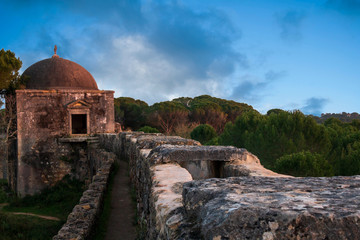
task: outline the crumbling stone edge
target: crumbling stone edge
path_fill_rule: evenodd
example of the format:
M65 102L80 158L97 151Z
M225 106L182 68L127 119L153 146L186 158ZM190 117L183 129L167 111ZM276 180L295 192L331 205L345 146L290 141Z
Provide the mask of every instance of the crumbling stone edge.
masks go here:
M94 230L98 218L102 211L104 196L108 184L109 176L112 170L116 158L114 154L98 148L89 148L89 155L94 165L95 169L97 169L96 175L93 176L92 181L89 185L87 190L83 192L83 194L78 204L73 209L69 215L66 222L59 231L57 235L53 237L53 240L61 240L65 239L69 240L80 240L89 239Z
M296 178L275 173L263 167L257 157L244 149L226 146L202 146L196 141L174 136L165 136L161 134L148 134L140 132L124 132L117 134L99 134L99 145L129 161L131 181L136 190L138 219L145 229L143 239L187 239L191 240L204 239L218 240L223 239L262 239L266 240L283 239L359 239L360 233L360 197L358 193L360 188L360 176L323 178Z
M136 190L138 222L144 229L142 233L145 239L200 239L201 232L190 223L185 210L182 196L184 183L197 179L205 179L215 177L254 176L258 175L276 177L282 176L264 168L257 157L246 150L233 147L221 146L203 146L197 141L176 136L166 136L162 134L137 132L124 132L117 134L99 134L99 144L108 151L113 152L120 158L129 161L129 174L132 185ZM193 235L195 230L197 235Z

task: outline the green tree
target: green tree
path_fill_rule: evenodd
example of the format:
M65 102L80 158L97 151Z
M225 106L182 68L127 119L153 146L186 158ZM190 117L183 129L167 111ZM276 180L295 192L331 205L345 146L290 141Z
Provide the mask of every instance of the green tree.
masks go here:
M198 141L202 144L206 144L211 140L217 136L215 129L210 125L206 124L204 124L197 126L191 133L191 138Z
M9 50L5 51L6 50L2 49L0 51L0 85L1 93L4 94L10 90L10 88L13 88L19 80L19 78L20 80L19 71L22 65L20 58L16 58L15 53L14 53Z
M147 116L147 120L148 124L159 129L164 133L168 135L173 132L174 128L178 125L188 122L188 118L189 110L179 103L168 101L164 102L156 103L150 107L149 107Z
M137 130L140 131L141 131L145 133L160 133L158 129L148 126L143 126L145 127L141 127L141 128Z
M146 121L146 112L148 108L148 104L140 100L136 100L132 98L128 97L120 97L114 99L115 117L115 121L120 123L122 125L123 129L130 128L135 130L145 125Z
M0 52L0 93L1 97L5 100L6 107L5 108L5 114L3 115L2 124L6 129L6 134L5 141L6 145L4 154L5 158L8 162L4 166L4 176L13 175L13 177L9 177L10 180L14 178L15 173L11 170L15 167L6 168L6 166L15 166L15 158L10 158L9 153L9 149L12 144L16 139L16 103L15 90L20 87L25 83L25 79L20 77L19 71L22 65L21 59L16 58L15 54L9 50L5 51L3 48ZM15 185L13 181L9 181L9 186L10 184L14 190Z
M274 109L268 110L266 115L268 115L268 116L272 114L279 114L285 112L287 112L281 109L276 109L278 108Z
M275 167L275 171L281 173L290 175L298 177L306 177L310 176L314 177L331 176L333 175L333 171L332 167L324 158L321 154L312 153L308 151L302 151L302 152L285 155L276 160Z
M231 145L244 148L257 155L264 165L269 168L273 168L276 160L281 157L288 154L299 152L307 150L314 153L319 153L326 156L331 148L331 142L328 132L325 127L316 123L314 119L303 114L299 111L288 112L284 111L277 111L273 112L268 115L262 115L254 111L250 111L244 113L237 118L233 124L227 124L223 133L219 138L219 144L226 145Z
M190 110L190 118L189 120L195 124L208 124L213 126L219 133L223 131L226 122L234 122L237 116L249 111L254 111L254 109L249 105L243 103L239 103L234 101L228 100L212 97L208 95L203 95L193 98L186 97L178 98L171 101L182 104L185 107Z
M209 102L202 102L192 107L191 116L192 121L197 123L204 124L208 124L212 126L216 129L217 132L222 132L223 128L224 127L227 120L227 114L222 111L221 108L218 104Z
M204 103L204 102L211 103L215 104L219 106L222 112L226 114L226 122L230 122L228 121L234 122L235 119L240 115L246 112L251 111L255 111L251 106L244 103L239 103L231 100L227 100L219 98L212 97L208 95L200 95L202 96L195 97L193 101L192 105L196 105L197 102Z

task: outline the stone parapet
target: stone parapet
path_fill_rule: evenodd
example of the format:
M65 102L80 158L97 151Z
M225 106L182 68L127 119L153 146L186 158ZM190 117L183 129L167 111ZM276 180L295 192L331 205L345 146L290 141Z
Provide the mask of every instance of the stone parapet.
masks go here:
M137 205L140 224L146 226L146 239L311 239L356 239L360 234L359 229L360 199L357 194L360 189L360 177L308 178L296 178L275 173L263 167L257 157L246 150L233 147L213 146L201 146L198 142L177 137L167 137L161 134L146 134L139 132L124 132L117 135L105 134L100 136L101 145L129 160L131 180L137 191Z
M59 231L57 235L53 237L53 240L65 240L74 239L78 240L89 239L96 226L97 219L101 213L104 195L106 190L110 173L115 159L115 155L100 149L93 148L89 150L89 154L94 162L94 166L97 170L96 174L93 178L88 188L83 194L79 202L73 209L69 215L66 222Z
M262 170L274 176L281 176L262 167L258 158L246 150L233 147L215 146L202 146L199 142L174 136L165 136L161 134L150 134L139 132L124 132L117 134L102 134L99 136L100 144L108 150L116 153L120 156L124 157L129 161L131 181L137 190L137 206L139 217L141 224L147 226L147 239L179 239L192 236L183 204L182 187L185 182L189 182L193 179L206 179L212 177L221 177L251 175L255 172L250 166L256 166L258 172ZM242 168L241 172L238 167Z
M186 182L192 181L192 178L188 171L176 164L162 164L151 167L150 171L151 173L151 185L152 183L151 193L149 201L149 209L150 213L149 226L156 226L148 228L148 233L149 239L178 239L183 233L182 229L186 226L186 220L184 212L182 197L182 185Z

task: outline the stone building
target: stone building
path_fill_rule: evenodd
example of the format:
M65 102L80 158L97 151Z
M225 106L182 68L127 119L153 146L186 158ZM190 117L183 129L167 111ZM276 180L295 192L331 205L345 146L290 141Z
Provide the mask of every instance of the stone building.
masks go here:
M77 63L61 58L57 55L55 46L55 54L50 58L35 63L25 70L23 74L27 77L25 89L16 90L17 132L17 155L13 171L9 176L14 183L13 186L20 195L33 194L48 186L52 185L68 174L72 175L83 180L89 179L91 175L91 165L87 156L87 148L92 141L97 140L93 136L99 133L107 133L114 132L114 101L113 97L114 91L99 90L96 82L90 73Z

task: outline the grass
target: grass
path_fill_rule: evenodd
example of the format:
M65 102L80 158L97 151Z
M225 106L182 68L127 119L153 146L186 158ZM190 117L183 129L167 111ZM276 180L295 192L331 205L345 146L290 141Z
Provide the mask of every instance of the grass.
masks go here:
M106 234L108 222L111 210L111 195L113 187L114 182L114 178L119 169L119 165L115 160L114 166L109 177L109 182L104 198L103 209L100 217L97 224L96 231L93 238L92 239L96 240L100 240L104 239Z
M51 239L59 230L66 220L67 216L78 202L84 190L84 184L80 181L71 179L68 175L53 187L45 189L39 194L31 196L26 196L23 198L19 198L13 195L9 191L2 187L0 189L0 197L6 194L2 201L8 203L8 205L3 207L0 212L0 240L29 240L27 239L46 240ZM32 216L16 215L12 214L12 212L23 212L56 217L60 218L60 221L47 220ZM5 183L0 182L0 185Z
M17 215L13 215L5 213L0 213L0 240L10 240L45 239L49 239L56 234L63 224L65 222L59 221L52 221L41 219L36 217Z
M0 203L6 203L9 201L11 194L12 196L11 192L8 187L7 181L4 179L0 179Z
M63 220L65 220L73 208L78 202L84 190L84 184L78 180L72 179L68 176L65 176L62 180L52 187L45 189L39 194L31 196L28 195L23 198L14 198L8 203L10 204L2 209L7 212L26 212L57 217Z

